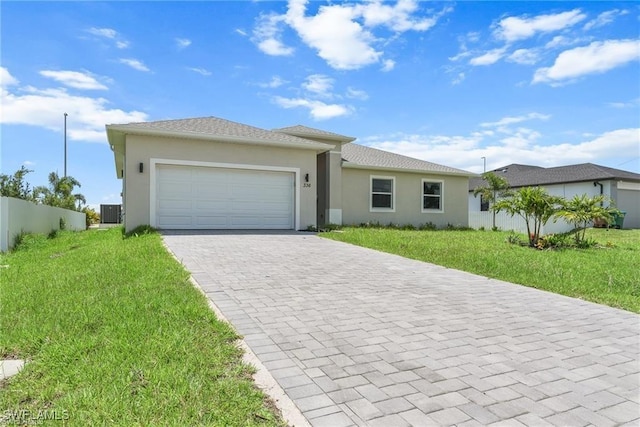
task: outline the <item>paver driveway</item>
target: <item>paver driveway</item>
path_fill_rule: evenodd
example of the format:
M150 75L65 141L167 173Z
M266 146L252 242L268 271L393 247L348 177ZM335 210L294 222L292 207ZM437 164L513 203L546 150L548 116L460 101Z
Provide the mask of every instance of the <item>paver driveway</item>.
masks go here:
M639 424L640 316L611 308L321 238L309 233L246 233L204 232L200 234L172 232L164 235L165 243L192 273L196 281L230 321L313 426L369 425L373 426L438 425L560 425L565 426Z

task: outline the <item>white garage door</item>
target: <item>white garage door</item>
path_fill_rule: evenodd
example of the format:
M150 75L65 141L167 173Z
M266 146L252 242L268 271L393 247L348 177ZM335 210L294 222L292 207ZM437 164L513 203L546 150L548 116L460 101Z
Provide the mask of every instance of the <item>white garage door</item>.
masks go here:
M167 165L158 165L156 171L156 226L166 229L294 229L294 173L236 169Z

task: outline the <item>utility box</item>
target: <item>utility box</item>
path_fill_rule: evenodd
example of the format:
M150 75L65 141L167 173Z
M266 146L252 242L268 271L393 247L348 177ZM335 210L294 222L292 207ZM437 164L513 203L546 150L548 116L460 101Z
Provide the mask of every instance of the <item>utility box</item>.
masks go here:
M120 224L122 221L122 206L118 204L110 205L100 204L100 224Z

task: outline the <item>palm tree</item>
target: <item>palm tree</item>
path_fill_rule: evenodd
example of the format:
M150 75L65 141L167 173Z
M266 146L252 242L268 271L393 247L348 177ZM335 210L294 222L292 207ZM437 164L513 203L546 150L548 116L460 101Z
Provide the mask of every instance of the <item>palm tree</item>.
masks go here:
M476 187L473 192L474 196L481 195L481 199L489 202L490 206L494 204L499 197L506 197L510 194L509 189L510 189L509 182L503 177L499 176L492 172L486 172L481 175L483 179L488 185ZM493 213L492 224L492 229L496 230L496 211L492 209Z
M34 189L35 198L42 204L59 207L72 210L81 210L82 203L86 203L86 199L82 194L78 193L73 194L74 187L81 187L80 182L71 176L61 177L55 172L51 172L48 177L49 183L49 187L39 186Z
M609 199L603 195L598 195L590 198L585 193L580 196L576 195L570 200L562 202L560 210L554 216L562 218L574 225L575 229L575 240L578 245L585 240L586 229L590 223L599 218L605 219L609 223L613 216L620 211L610 206L604 208L604 203Z
M498 212L504 210L512 216L517 215L521 216L525 220L529 241L529 246L534 247L536 246L540 237L540 230L558 210L557 206L561 204L562 199L548 194L543 188L537 187L524 187L519 190L510 197L505 199L499 200L494 206L494 210Z

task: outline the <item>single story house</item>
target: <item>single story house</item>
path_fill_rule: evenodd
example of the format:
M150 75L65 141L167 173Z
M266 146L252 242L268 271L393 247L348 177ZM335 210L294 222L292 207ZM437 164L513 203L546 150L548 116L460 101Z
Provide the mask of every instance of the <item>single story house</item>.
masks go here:
M534 186L543 187L549 194L570 199L577 195L586 194L590 197L602 194L608 197L619 210L625 211L624 228L640 228L640 174L590 163L579 164L547 168L527 165L513 164L493 170L496 175L504 177L513 189ZM475 213L489 210L488 204L483 201L480 196L474 196L473 192L476 187L487 185L481 177L474 177L469 180L469 198L470 220L471 226L475 226L473 217ZM554 224L549 223L545 230L547 232L556 232L569 231L572 227L561 220Z
M354 138L304 126L297 126L268 130L213 117L123 124L106 125L108 141L113 152L117 177L123 180L123 214L126 231L146 224L163 229L286 229L301 230L327 224L357 224L371 222L417 225L430 222L441 227L451 224L465 226L468 222L468 178L475 175L466 171L391 153L352 143Z

